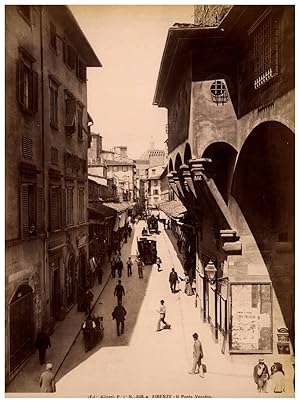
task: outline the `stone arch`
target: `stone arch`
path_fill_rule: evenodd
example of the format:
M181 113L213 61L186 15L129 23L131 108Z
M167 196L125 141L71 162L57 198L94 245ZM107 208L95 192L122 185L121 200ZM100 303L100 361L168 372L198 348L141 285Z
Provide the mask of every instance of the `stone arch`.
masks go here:
M176 155L175 164L175 169L178 173L179 171L179 169L182 164L182 159L180 154L179 153Z
M188 164L189 160L192 159L192 155L191 148L189 143L186 143L185 147L184 156L184 163L187 164Z
M209 158L212 160L210 168L211 174L216 184L226 203L228 203L228 200L230 192L234 166L237 154L237 152L231 145L226 142L220 142L222 141L212 143L205 149L202 155L203 158Z
M168 165L169 172L170 172L174 170L173 163L172 159L170 157L169 162L169 167Z
M256 242L269 273L286 325L289 329L292 341L294 340L294 318L293 314L294 308L294 218L295 166L294 159L295 153L294 134L290 129L281 123L273 121L269 121L260 124L253 129L245 141L240 151L234 173L231 193L236 201L243 216Z

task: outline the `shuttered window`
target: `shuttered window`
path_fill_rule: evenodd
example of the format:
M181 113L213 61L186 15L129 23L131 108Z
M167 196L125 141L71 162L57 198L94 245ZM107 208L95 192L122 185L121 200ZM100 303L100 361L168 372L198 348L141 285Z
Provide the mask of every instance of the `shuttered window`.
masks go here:
M58 123L58 86L54 81L50 80L50 123L56 127L57 127Z
M65 101L65 106L66 110L65 117L65 128L68 134L71 134L75 132L76 127L75 125L76 117L77 103L75 98L67 98Z
M51 186L50 189L50 229L51 231L55 231L61 228L62 220L61 216L62 214L61 191L61 187L57 186Z
M32 139L26 136L23 136L22 140L23 157L28 159L32 159L33 157L33 144Z
M81 223L85 222L84 205L84 188L81 188L81 186L78 190L78 196L79 214L79 223Z
M66 220L67 226L75 224L74 223L74 217L73 198L73 187L67 187L66 192L67 193L66 196L67 207L66 214Z
M18 79L17 83L18 87L18 100L21 106L23 111L34 113L38 112L38 76L37 72L33 70L33 58L21 52L20 57L18 64Z
M77 111L78 129L78 139L81 140L82 140L83 136L83 125L82 121L83 117L83 107L79 104L78 103Z
M35 236L44 232L44 192L42 187L37 186L34 184L29 184L25 183L21 185L21 195L20 199L21 211L21 234L22 240L32 236Z
M58 149L54 147L51 147L51 153L50 151L51 157L51 163L55 165L58 165Z

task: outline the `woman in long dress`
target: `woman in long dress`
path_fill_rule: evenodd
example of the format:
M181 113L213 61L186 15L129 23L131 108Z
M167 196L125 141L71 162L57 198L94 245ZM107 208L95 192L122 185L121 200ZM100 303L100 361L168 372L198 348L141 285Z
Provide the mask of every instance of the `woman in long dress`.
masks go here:
M271 374L270 379L271 377L272 391L275 393L281 393L285 391L285 385L284 372L282 366L282 364L278 363L274 363L274 364L271 368Z
M186 275L185 278L185 293L189 296L193 295L192 284L191 284L189 275Z

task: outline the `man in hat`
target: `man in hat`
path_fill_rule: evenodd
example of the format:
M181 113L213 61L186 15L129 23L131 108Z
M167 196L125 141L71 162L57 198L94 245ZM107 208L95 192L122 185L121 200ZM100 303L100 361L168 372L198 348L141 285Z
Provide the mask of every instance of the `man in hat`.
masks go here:
M267 366L265 363L263 358L260 358L258 364L254 366L253 373L254 381L257 385L257 388L258 392L263 392L267 393L267 382L269 378L269 371Z
M163 329L170 329L171 327L172 326L165 321L166 312L166 308L164 304L164 300L161 300L160 302L161 304L158 311L157 309L157 311L159 314L159 318L157 326L157 331L160 331L161 329L160 327L161 323L161 321L164 325Z
M43 393L52 393L56 392L55 382L54 377L54 375L52 371L53 366L52 363L47 363L46 366L46 371L41 374L40 379L40 391Z
M188 373L190 374L194 374L199 373L200 377L204 377L203 369L201 363L201 361L203 357L203 352L202 345L199 339L198 340L198 335L199 334L195 333L193 335L194 342L193 349L193 363L192 370ZM198 366L198 370L197 368Z

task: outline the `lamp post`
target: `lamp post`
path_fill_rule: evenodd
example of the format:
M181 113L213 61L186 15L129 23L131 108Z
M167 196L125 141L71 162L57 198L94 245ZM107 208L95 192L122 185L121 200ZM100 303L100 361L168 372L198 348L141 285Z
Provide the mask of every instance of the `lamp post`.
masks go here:
M214 263L213 263L211 259L206 266L205 268L205 272L209 282L212 284L216 283L215 284L215 325L214 323L215 331L215 336L216 342L218 339L218 331L217 312L218 314L217 305L217 297L218 283L217 270Z

